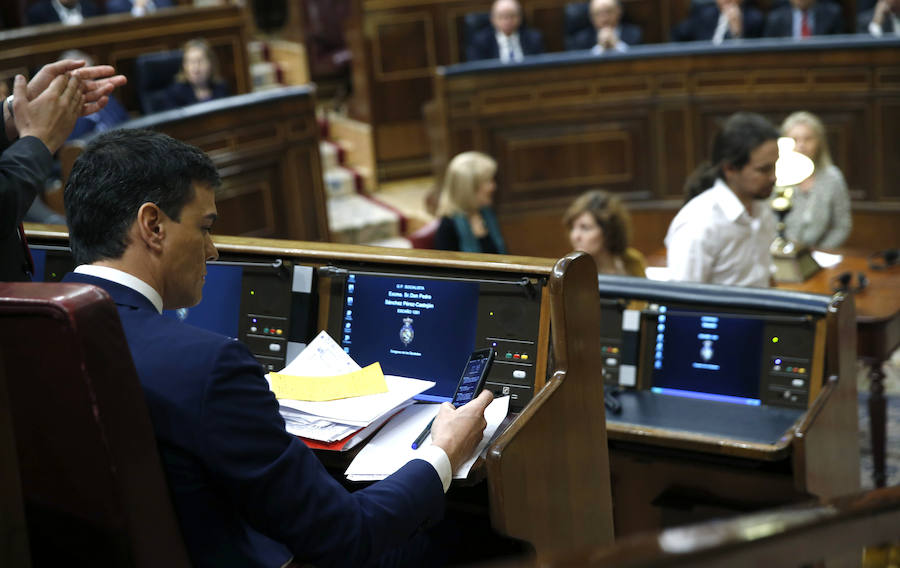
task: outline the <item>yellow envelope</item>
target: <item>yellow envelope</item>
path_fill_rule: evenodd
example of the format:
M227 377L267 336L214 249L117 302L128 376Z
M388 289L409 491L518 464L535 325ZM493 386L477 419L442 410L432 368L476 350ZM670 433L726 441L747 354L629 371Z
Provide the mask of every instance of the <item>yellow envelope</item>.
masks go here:
M325 401L388 392L387 385L380 364L377 362L357 371L341 375L318 377L305 377L281 374L272 372L268 374L271 385L271 389L278 399L287 399L305 401Z

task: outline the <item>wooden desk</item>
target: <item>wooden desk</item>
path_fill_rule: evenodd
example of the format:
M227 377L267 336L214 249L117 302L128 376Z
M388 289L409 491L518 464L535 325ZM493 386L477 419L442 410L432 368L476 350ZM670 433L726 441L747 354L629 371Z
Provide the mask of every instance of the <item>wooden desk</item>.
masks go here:
M138 18L126 13L89 18L77 26L50 24L0 31L0 77L10 77L17 73L29 74L45 64L58 60L61 53L69 49L78 49L93 57L97 63L114 65L118 72L133 80L135 57L146 53L177 49L187 40L199 37L206 39L218 55L223 77L234 95L251 91L247 51L247 12L234 4L199 8L189 6L166 9ZM117 97L129 111L139 111L134 82L116 91Z
M298 86L229 97L147 116L124 123L121 128L150 128L199 147L211 157L224 181L216 197L220 218L214 230L218 234L289 238L328 242L329 238L325 192L319 153L319 132L315 115L315 89L310 86ZM65 179L86 141L77 140L66 144L59 152Z
M714 311L748 310L752 313L802 314L816 323L816 346L807 356L811 364L808 407L788 409L763 401L763 405L743 407L628 389L618 397L623 408L618 415L608 415L607 428L609 442L616 535L620 537L716 517L729 516L819 497L834 497L859 490L855 337L853 299L787 294L769 291L680 285L611 276L601 278L600 289L612 321L623 317L621 311L625 301L675 306ZM638 389L650 389L648 377L639 370L636 378ZM635 349L608 339L603 344ZM604 336L611 337L612 328L606 326ZM648 347L644 342L638 349L643 353Z
M900 241L900 224L896 223L900 187L893 180L900 178L900 131L885 126L900 122L900 40L876 41L865 37L848 36L801 42L766 39L713 48L705 44L638 46L623 54L595 57L576 54L547 54L513 66L479 62L438 69L434 86L438 120L446 150L445 159L465 150L484 151L498 160L496 206L509 249L517 253L547 255L559 252L546 249L565 239L561 224L562 211L584 190L600 187L621 194L635 215L635 234L645 255L661 246L668 218L682 203L682 188L687 175L708 155L710 144L723 119L739 109L761 113L777 123L794 110L806 109L818 114L825 123L834 160L847 179L854 202L853 246L869 248Z
M900 345L900 266L896 265L882 270L871 270L866 256L850 251L842 251L844 258L838 265L820 270L805 282L797 284L778 284L779 288L798 290L819 293L831 293L834 289L834 278L843 273L852 272L855 283L859 273L864 274L869 284L862 290L853 294L856 306L857 340L857 355L870 365L870 397L868 402L870 417L870 431L874 465L873 478L876 488L885 486L886 432L886 406L883 383L884 375L882 365Z
M885 485L886 445L886 406L883 383L884 375L882 365L900 345L900 266L895 265L884 270L874 270L869 267L868 255L852 249L838 249L843 257L842 261L833 267L822 269L803 283L779 283L777 288L821 294L830 294L834 292L833 278L846 272L853 273L855 282L859 273L864 273L869 283L862 291L854 293L857 357L865 359L871 366L870 375L870 396L868 404L870 416L870 432L873 456L873 481L878 488ZM648 257L648 265L664 266L666 262L665 248Z
M603 408L603 383L594 378L594 364L600 353L599 341L590 331L595 325L600 311L593 260L581 253L573 253L560 260L436 251L410 250L280 240L219 236L213 237L222 259L271 264L274 259L306 267L351 266L359 270L401 271L413 275L420 273L433 277L448 276L456 279L525 278L540 284L540 306L535 365L543 360L547 381L498 439L488 447L486 461L487 499L477 504L499 532L532 544L539 556L611 542L613 533L605 419ZM67 246L67 234L55 227L30 225L26 230L31 244ZM327 317L331 288L319 280L311 286L317 300L311 303L319 318ZM539 389L543 375L534 381Z

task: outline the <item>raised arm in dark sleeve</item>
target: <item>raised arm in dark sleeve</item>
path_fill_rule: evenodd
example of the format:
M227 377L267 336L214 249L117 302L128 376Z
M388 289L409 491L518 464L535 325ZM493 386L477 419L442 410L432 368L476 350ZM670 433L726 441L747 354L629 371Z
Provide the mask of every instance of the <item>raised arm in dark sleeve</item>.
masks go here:
M28 279L24 267L27 262L24 249L18 233L18 228L25 214L52 170L52 155L45 145L37 138L30 136L20 139L9 145L4 133L2 137L3 152L0 156L0 281L19 281Z

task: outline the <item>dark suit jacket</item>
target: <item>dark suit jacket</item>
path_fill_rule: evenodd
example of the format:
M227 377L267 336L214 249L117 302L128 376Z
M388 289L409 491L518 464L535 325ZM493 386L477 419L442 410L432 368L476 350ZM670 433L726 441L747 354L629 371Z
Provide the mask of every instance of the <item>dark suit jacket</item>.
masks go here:
M499 58L499 46L496 39L496 30L490 26L475 33L466 49L466 61L470 61ZM540 31L521 26L518 31L521 48L525 56L539 54L544 52L543 38Z
M572 43L572 49L592 49L597 43L597 31L592 27L588 27L577 32ZM619 39L630 46L640 44L642 39L642 31L640 27L634 24L620 23L619 35Z
M181 528L194 566L280 566L293 554L298 561L319 566L362 566L409 544L419 528L443 516L444 498L440 478L432 466L423 460L414 460L388 479L351 494L332 478L311 451L295 437L285 431L276 400L267 385L260 365L240 341L193 327L157 313L149 300L134 290L100 278L70 272L63 281L95 284L106 290L117 305L121 321L146 398Z
M812 35L820 35L839 34L844 32L844 25L840 6L831 2L819 0L809 9L813 14L814 21ZM764 34L765 37L793 37L793 13L790 5L784 5L769 13L767 17Z
M30 136L20 139L8 146L4 134L0 133L0 148L5 148L0 156L0 281L30 281L30 261L18 232L18 228L30 206L51 173L53 164L51 154L47 147L37 138ZM0 119L0 130L4 122Z
M163 98L166 109L175 109L180 108L201 102L202 101L198 101L190 84L183 82L176 81L166 89ZM217 82L213 82L211 86L212 94L210 100L221 98L227 96L227 89L224 83Z
M60 22L59 16L51 4L50 0L42 0L28 7L26 16L26 20L29 25L33 25L49 23L56 23ZM100 15L100 12L91 0L80 0L82 15L85 18Z
M720 13L716 3L702 5L695 9L687 19L679 23L672 31L672 41L711 41L718 23ZM743 38L750 38L762 37L764 18L761 12L753 7L745 5L742 7L743 21ZM726 32L725 39L731 39L730 33Z
M130 13L133 6L133 0L107 0L106 5L106 10L108 14L121 13ZM157 9L172 7L172 0L153 0Z
M858 17L857 33L864 33L868 34L868 27L874 15L874 8L860 13ZM885 34L890 34L894 33L892 18L888 15L884 20L882 27L882 32Z

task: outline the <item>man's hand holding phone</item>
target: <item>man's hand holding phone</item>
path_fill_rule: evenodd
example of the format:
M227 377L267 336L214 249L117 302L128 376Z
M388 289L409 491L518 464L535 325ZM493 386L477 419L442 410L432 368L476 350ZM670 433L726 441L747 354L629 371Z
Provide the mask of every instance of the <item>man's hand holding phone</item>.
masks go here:
M469 457L482 437L487 424L484 415L485 410L493 399L493 394L488 390L483 390L477 397L459 408L448 402L442 403L438 413L432 425L431 430L432 443L445 451L454 470Z

